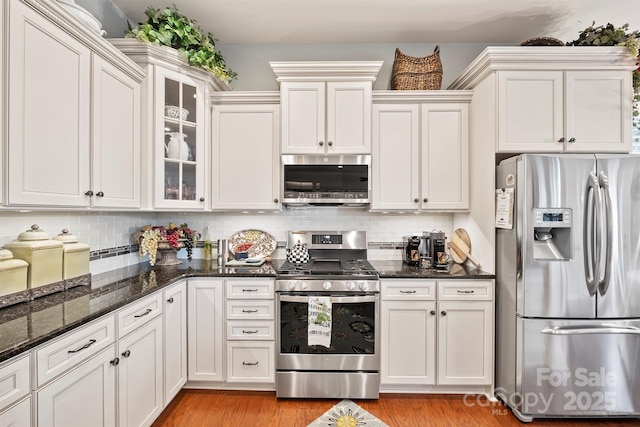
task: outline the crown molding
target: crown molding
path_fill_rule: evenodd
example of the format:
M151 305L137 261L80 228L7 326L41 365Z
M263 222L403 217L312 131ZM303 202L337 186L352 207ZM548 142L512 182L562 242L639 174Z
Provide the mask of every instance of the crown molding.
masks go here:
M316 81L320 80L329 81L368 81L375 82L383 61L295 61L291 62L269 62L278 82L289 81Z
M217 91L231 91L230 86L216 77L213 73L201 68L191 66L181 52L176 49L166 46L143 42L133 38L111 38L107 40L115 47L136 63L144 67L148 65L159 65L165 68L188 75L195 78L208 82L213 89Z
M449 103L453 102L464 103L470 103L473 95L473 90L427 90L423 91L401 90L373 90L372 95L373 103Z
M244 105L251 104L257 105L258 104L280 104L280 91L237 91L239 92L230 91L228 92L212 92L210 96L211 102L214 105L229 105L240 104Z

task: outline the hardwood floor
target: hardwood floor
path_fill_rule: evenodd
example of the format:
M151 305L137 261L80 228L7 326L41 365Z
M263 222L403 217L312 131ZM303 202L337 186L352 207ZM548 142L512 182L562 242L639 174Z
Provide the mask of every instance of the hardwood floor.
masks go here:
M152 427L189 426L280 427L305 427L339 401L339 399L327 400L277 399L274 392L217 391L207 390L193 390L183 389L154 423ZM483 397L475 397L465 400L463 395L399 394L384 394L377 400L354 400L357 404L392 427L456 427L523 426L510 411L499 403L489 402ZM640 426L640 419L595 419L591 420L579 419L536 419L530 427L623 427Z

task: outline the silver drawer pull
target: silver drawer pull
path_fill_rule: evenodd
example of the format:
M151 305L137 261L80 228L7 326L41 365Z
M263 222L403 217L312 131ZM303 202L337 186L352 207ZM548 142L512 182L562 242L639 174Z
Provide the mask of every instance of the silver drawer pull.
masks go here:
M247 334L255 334L259 332L258 330L253 331L247 330L242 330L242 333Z
M400 293L407 294L415 294L416 292L416 290L412 290L408 291L400 290Z
M147 315L152 312L152 309L147 309L145 312L139 315L134 315L135 318L139 318Z
M257 289L242 289L242 292L256 292L259 290Z
M248 362L244 362L243 360L242 364L246 366L255 366L259 364L259 362L253 362L255 363Z
M68 353L76 353L88 348L97 341L94 339L90 339L88 343L81 347L75 350L69 350Z
M476 291L472 290L458 290L455 292L462 294L472 294Z
M253 310L243 309L242 312L245 313L255 313L259 311L257 309Z

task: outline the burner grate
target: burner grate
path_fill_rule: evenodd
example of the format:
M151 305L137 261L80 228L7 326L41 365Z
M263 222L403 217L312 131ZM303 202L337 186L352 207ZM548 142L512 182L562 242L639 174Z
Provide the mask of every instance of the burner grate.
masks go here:
M319 260L315 259L311 268L311 274L323 273L327 274L328 273L342 273L341 264L339 260Z

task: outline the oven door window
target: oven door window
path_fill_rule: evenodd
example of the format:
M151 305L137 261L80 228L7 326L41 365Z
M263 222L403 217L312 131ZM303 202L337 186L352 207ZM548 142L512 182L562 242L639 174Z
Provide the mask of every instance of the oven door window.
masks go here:
M332 308L331 339L329 347L318 345L308 345L308 323L309 297L281 295L279 301L280 325L280 354L330 354L341 355L364 354L375 354L375 328L376 296L336 297L332 298Z

